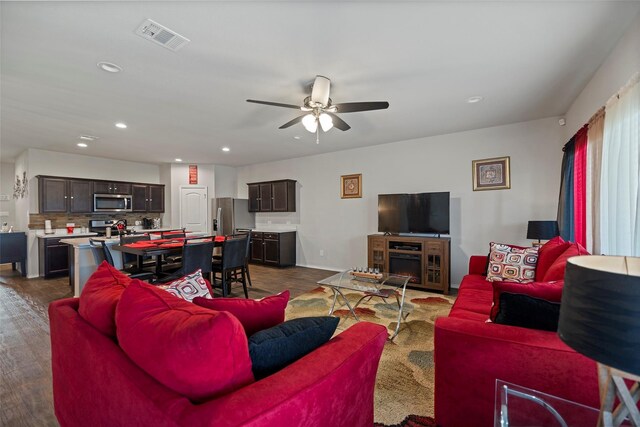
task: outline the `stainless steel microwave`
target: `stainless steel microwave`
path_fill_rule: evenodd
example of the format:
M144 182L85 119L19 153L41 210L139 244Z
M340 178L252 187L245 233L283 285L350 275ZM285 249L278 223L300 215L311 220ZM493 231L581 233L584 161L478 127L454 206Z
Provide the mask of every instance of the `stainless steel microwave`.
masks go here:
M132 212L132 195L116 194L100 194L96 193L94 196L94 212Z

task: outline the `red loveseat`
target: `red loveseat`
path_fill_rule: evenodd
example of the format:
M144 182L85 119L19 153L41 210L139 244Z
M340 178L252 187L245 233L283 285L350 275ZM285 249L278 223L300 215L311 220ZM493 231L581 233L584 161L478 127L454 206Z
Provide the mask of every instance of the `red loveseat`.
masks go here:
M232 426L373 426L373 394L378 363L387 335L386 328L365 322L354 325L325 344L277 373L228 393L197 404L161 384L136 365L124 352L113 338L99 331L78 314L79 298L54 301L49 307L51 331L53 384L55 413L61 426Z
M492 323L487 323L493 299L492 283L485 279L487 256L471 256L468 273L461 282L457 299L448 317L438 318L435 323L435 422L441 427L493 426L496 379L502 380L583 404L595 408L599 407L597 371L595 362L577 353L562 342L556 333Z

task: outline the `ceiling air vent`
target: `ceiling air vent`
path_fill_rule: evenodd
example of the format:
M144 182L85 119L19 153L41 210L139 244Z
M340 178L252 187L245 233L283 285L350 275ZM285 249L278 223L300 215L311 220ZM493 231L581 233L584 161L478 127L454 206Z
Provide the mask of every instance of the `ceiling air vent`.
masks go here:
M144 38L154 42L164 47L173 51L177 51L190 41L190 40L167 28L149 19L147 19L138 27L135 33Z

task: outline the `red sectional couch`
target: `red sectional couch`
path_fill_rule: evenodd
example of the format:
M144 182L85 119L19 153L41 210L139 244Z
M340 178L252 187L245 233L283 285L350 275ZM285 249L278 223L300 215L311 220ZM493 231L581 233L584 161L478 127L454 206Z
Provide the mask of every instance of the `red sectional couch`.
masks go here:
M243 355L228 345L233 340L246 343L246 337L241 324L230 314L195 306L139 282L132 282L105 264L92 276L80 298L63 299L49 305L51 337L54 405L56 416L61 426L213 426L220 427L243 426L346 426L371 427L373 423L373 395L378 364L387 336L386 327L365 322L354 325L315 350L272 375L261 380L245 379L228 390L195 402L186 397L197 385L184 384L187 377L204 378L225 362L232 363ZM168 352L176 336L184 331L190 321L198 327L232 323L234 336L220 342L219 348L232 349L209 361L208 352L212 346L217 348L216 338L205 330L191 329L197 333L184 335L183 345ZM170 382L165 377L180 368L177 380L186 391L182 394L163 384ZM178 320L174 329L166 331L168 316ZM136 356L144 355L137 365L129 355L134 347ZM155 324L163 326L157 331L147 329ZM162 335L158 344L156 336Z
M485 280L487 256L471 256L468 273L461 282L457 299L448 317L438 318L435 325L435 415L437 424L442 427L493 426L495 383L499 379L597 408L599 404L597 374L595 362L577 353L562 342L556 333L491 323L487 323L493 299L492 283Z

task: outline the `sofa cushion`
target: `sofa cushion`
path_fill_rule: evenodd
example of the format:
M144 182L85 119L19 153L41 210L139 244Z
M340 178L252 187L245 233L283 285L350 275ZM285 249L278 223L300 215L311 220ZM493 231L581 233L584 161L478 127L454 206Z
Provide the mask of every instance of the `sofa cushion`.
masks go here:
M283 322L285 317L285 310L289 300L290 292L286 290L278 294L266 297L256 300L241 298L223 298L207 299L199 297L192 300L196 304L213 310L229 312L237 318L245 329L245 333L250 336L257 332L277 325Z
M538 260L536 265L535 278L536 281L543 281L545 275L548 270L555 261L567 248L571 246L571 242L566 242L561 236L557 236L547 242L539 248Z
M128 286L131 281L130 277L122 273L109 264L104 260L89 278L85 284L79 298L79 315L85 320L102 333L111 337L116 337L116 326L115 317L116 307L124 290Z
M290 320L273 327L256 333L249 338L249 351L253 365L253 373L258 380L274 373L326 343L334 333L339 322L339 317L323 316L325 317L307 317Z
M564 281L556 281L552 282L534 282L525 284L505 282L493 282L493 302L490 313L489 319L493 322L502 310L501 304L502 298L504 294L509 294L513 295L517 294L539 299L555 303L560 303L562 296L562 292ZM514 310L511 307L511 312Z
M489 265L486 280L490 281L505 280L516 282L525 283L534 281L535 277L535 268L537 263L538 251L538 247L523 247L491 242L490 249Z
M553 332L557 331L559 318L560 307L560 303L548 301L541 298L537 298L522 294L508 293L502 293L500 297L500 308L494 320L494 323L512 326L549 331Z
M578 243L572 243L553 263L548 269L545 274L543 281L552 281L563 280L565 271L566 264L568 259L574 256L589 255L589 252Z
M160 383L196 402L207 400L218 395L225 394L253 382L247 339L242 326L236 318L225 312L218 312L195 305L148 284L134 279L123 293L116 309L117 336L121 347L131 360Z
M210 290L210 286L202 275L201 269L199 269L193 273L187 275L170 283L158 286L160 288L178 297L190 302L199 297L205 299L211 299L212 295Z

